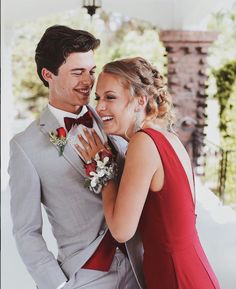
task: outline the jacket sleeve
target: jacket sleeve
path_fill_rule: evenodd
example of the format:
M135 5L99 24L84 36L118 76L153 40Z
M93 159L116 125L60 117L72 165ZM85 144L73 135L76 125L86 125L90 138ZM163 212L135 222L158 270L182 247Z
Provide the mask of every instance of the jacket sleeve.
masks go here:
M37 285L38 289L55 289L67 279L54 256L48 249L42 235L42 223L41 200L41 191L40 180L36 170L29 158L19 144L13 139L10 144L10 158L9 169L11 197L11 212L13 224L13 234L16 240L17 248L22 259L27 268Z
M124 139L118 136L117 136L111 135L113 136L109 136L109 137L111 141L115 147L118 153L117 159L118 169L118 177L117 179L118 183L120 182L123 171L125 159L125 155L127 150L128 144Z

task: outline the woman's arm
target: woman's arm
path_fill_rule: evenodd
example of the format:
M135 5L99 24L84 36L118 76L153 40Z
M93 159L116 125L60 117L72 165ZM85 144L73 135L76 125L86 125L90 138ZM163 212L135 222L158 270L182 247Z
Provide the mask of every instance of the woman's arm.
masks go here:
M142 211L150 186L154 174L161 166L161 160L157 149L151 138L146 134L142 132L137 132L132 138L129 144L123 172L119 188L113 180L109 181L107 185L103 187L102 194L105 218L112 235L119 242L124 242L130 239L136 231ZM87 140L86 142L80 135L79 138L83 146L83 149L77 145L76 147L86 161L88 161L92 159L98 151L105 148L95 131L92 135L86 130L84 130Z
M125 165L119 188L117 186L114 181L110 181L102 190L102 194L105 218L112 235L119 242L125 242L131 238L136 231L142 211L150 186L151 181L154 174L160 165L161 162L160 157L154 143L146 133L139 132L132 138L129 144Z

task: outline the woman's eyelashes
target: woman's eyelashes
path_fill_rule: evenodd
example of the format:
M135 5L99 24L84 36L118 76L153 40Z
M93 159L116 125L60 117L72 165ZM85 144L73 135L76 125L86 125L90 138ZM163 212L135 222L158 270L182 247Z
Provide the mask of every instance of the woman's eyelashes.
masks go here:
M104 100L111 100L116 99L116 96L110 95L106 95L104 98ZM98 101L100 100L100 97L97 95L95 95L95 100Z
M112 95L106 95L106 99L111 100L116 99L116 96Z

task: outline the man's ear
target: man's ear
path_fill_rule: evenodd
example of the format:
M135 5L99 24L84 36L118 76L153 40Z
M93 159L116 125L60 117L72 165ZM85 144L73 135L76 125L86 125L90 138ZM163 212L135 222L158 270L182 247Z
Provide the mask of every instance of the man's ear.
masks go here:
M135 109L135 111L140 111L144 110L147 104L147 97L145 96L139 96L137 99L137 105Z
M52 78L52 72L51 72L45 68L43 68L41 72L41 74L45 81L46 80L48 83Z

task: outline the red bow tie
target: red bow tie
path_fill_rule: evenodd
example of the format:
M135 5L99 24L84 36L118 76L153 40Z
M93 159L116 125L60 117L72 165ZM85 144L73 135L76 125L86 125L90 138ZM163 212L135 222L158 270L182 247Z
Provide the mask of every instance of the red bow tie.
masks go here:
M79 125L81 124L87 127L92 128L93 126L93 122L92 113L89 111L88 110L85 114L77 119L72 118L68 117L64 117L65 126L68 132L69 132L73 125Z

